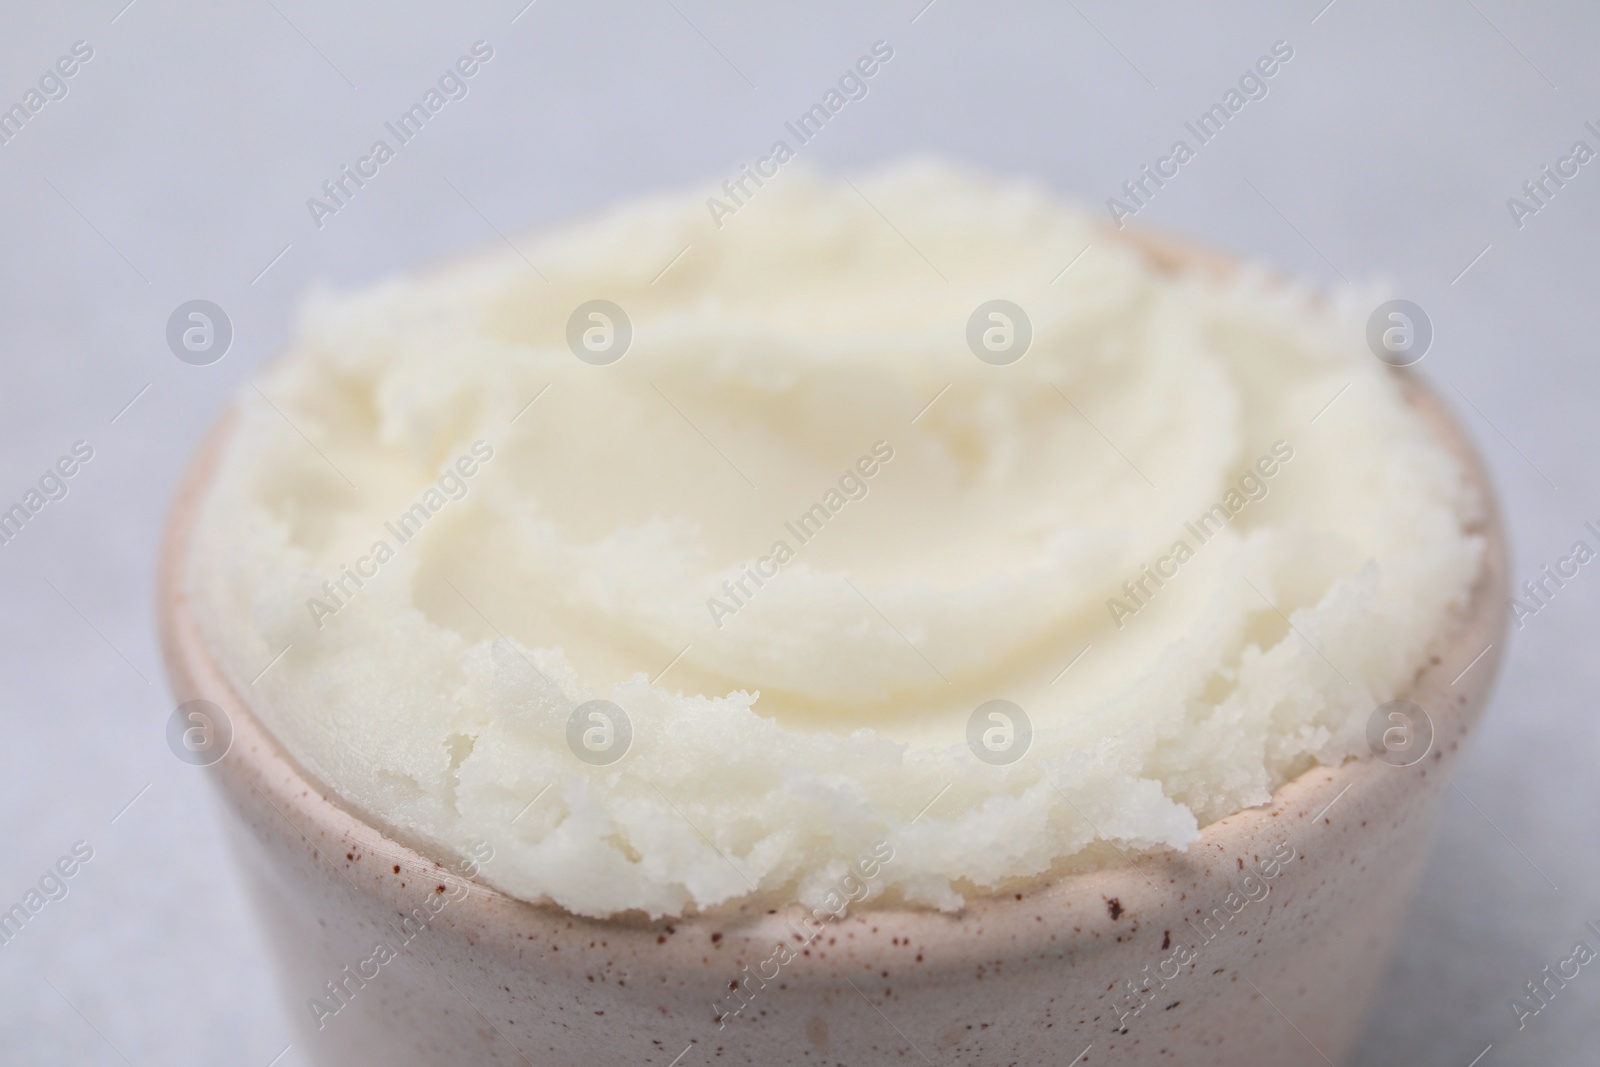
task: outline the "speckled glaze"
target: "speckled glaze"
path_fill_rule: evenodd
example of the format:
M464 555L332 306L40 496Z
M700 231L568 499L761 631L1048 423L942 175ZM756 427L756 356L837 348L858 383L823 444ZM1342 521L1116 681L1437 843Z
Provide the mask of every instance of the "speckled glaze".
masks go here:
M221 795L231 841L277 960L284 996L302 1031L294 1045L311 1062L349 1067L530 1065L564 1067L927 1063L992 1067L1087 1064L1275 1065L1338 1064L1355 1042L1413 888L1441 798L1488 696L1504 643L1506 568L1504 534L1491 508L1486 570L1443 655L1419 674L1408 696L1430 714L1436 736L1424 760L1407 768L1369 759L1313 769L1278 790L1271 803L1212 824L1186 853L1155 855L969 902L961 913L858 909L802 948L801 909L736 908L677 921L591 920L519 901L461 877L365 823L300 771L210 660L191 614L183 577L192 524L229 424L226 418L198 454L174 505L163 547L160 620L169 675L178 700L209 699L230 715L235 736L227 757L207 770ZM1440 403L1413 375L1402 376L1414 408L1458 452L1489 496L1482 464ZM1193 261L1194 252L1141 237L1155 262ZM769 981L757 973L781 941L798 954ZM749 1007L719 1023L735 987L740 982ZM406 942L395 960L372 964L376 944ZM312 998L340 1009L319 1019ZM419 908L427 923L399 928Z

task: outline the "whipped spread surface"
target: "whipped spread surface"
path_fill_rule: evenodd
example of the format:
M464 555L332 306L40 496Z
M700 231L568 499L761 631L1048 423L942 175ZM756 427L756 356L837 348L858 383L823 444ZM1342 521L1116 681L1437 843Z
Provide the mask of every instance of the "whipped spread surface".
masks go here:
M739 900L827 902L863 854L880 860L852 898L955 910L969 896L1196 840L1200 827L1255 804L1309 766L1366 754L1368 716L1404 690L1446 637L1481 568L1483 500L1362 339L1369 302L1323 297L1254 269L1166 271L1091 213L1032 186L924 161L845 181L792 169L756 190L734 218L712 218L694 193L653 198L426 273L308 300L296 340L243 395L198 527L189 584L214 656L289 754L351 807L405 842L453 858L492 842L482 879L513 895L590 915L680 915Z

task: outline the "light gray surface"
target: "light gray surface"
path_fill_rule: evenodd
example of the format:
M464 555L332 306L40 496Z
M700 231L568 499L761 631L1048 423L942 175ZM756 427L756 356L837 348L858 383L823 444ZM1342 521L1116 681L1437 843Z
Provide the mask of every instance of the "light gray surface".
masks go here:
M722 178L755 156L877 38L893 43L896 58L806 152L811 163L845 169L928 149L1004 172L1031 172L1064 191L1101 204L1280 39L1296 56L1139 218L1191 232L1325 283L1383 277L1431 313L1438 339L1422 366L1461 410L1488 454L1512 525L1517 582L1564 554L1600 511L1594 462L1600 373L1593 358L1600 162L1587 166L1519 231L1505 200L1600 122L1599 9L1573 1L1532 9L1501 0L1382 5L1366 0L1230 4L1219 14L1176 4L981 5L961 1L785 6L653 0L625 7L540 0L515 19L524 0L427 6L268 0L212 5L170 0L7 7L0 16L0 106L10 106L74 41L89 40L96 55L0 154L0 506L9 506L75 440L89 440L96 456L0 556L0 662L6 729L0 751L0 905L9 906L80 838L96 856L0 955L0 1061L10 1064L269 1064L290 1039L216 826L201 771L175 761L162 737L170 706L152 633L151 588L159 522L181 466L208 422L290 330L295 298L314 282L357 283L492 234L579 213L631 192ZM1496 702L1454 796L1359 1063L1421 1065L1503 1064L1592 1065L1600 1032L1600 966L1589 966L1519 1033L1506 1000L1600 923L1595 635L1600 568L1587 568L1515 636ZM496 52L470 88L319 233L303 203L479 38ZM180 364L163 342L168 313L195 296L224 305L238 333L230 354L209 368Z

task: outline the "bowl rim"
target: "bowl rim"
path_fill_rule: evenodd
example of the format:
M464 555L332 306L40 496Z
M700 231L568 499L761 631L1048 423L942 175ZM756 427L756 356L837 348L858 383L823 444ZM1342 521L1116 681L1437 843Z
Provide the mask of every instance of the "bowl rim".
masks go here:
M912 933L921 938L953 926L986 933L978 939L943 938L942 964L961 967L994 954L994 938L1037 939L1039 915L1053 913L1051 931L1070 926L1078 946L1119 941L1128 929L1117 913L1170 919L1181 895L1170 889L1230 878L1235 864L1318 819L1349 791L1394 791L1396 769L1371 756L1332 766L1317 764L1275 789L1269 801L1208 824L1187 851L1150 851L1127 863L1018 881L1016 885L969 895L963 908L953 914L926 907L873 904L853 909L835 925L857 955ZM203 698L222 707L232 724L231 749L209 771L237 811L252 807L252 790L323 858L337 865L345 852L342 874L354 892L375 894L405 913L416 901L406 882L448 877L446 864L368 820L301 768L260 720L209 653L187 589L189 551L196 519L238 415L231 405L205 434L180 482L161 536L156 595L159 634L168 677L178 702ZM1466 605L1445 635L1442 653L1420 670L1405 694L1429 710L1434 726L1433 748L1416 778L1425 779L1431 764L1457 752L1485 706L1503 654L1508 623L1508 550L1502 514L1483 459L1441 396L1411 369L1390 368L1413 410L1434 428L1483 496L1483 518L1474 530L1486 540L1482 566ZM465 882L465 898L473 903L440 913L474 937L497 932L512 939L557 935L576 945L600 937L660 940L661 932L727 935L733 946L771 944L773 935L786 939L797 915L811 913L796 902L772 907L767 897L747 897L685 916L650 919L634 911L597 919L571 912L552 902L527 902L479 881ZM1189 242L1146 231L1125 231L1115 236L1137 244L1165 271L1189 267L1225 274L1230 262ZM700 938L672 938L665 945L684 965L704 963Z

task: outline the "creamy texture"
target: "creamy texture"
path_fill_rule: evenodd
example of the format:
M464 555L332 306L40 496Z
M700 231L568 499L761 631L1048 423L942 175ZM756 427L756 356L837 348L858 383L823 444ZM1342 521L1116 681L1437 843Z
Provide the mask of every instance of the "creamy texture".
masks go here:
M491 841L487 882L585 915L679 915L745 897L819 904L880 840L894 853L865 884L874 901L958 908L965 896L1103 862L1125 851L1186 847L1204 825L1251 805L1312 764L1364 754L1367 716L1406 687L1446 635L1481 566L1481 502L1457 461L1403 402L1396 376L1364 347L1365 304L1333 305L1255 272L1166 274L1088 214L1028 186L919 163L846 183L788 170L718 228L696 195L645 200L557 234L418 277L309 301L297 342L245 395L201 521L190 581L218 660L291 755L355 809L420 848L461 857ZM1034 337L1021 361L993 367L967 347L968 316L995 297L1025 309ZM568 316L594 298L622 306L633 330L625 357L605 367L580 361L567 344ZM581 761L567 742L572 709L594 698L616 702L631 721L631 748L609 766ZM994 698L1015 702L1032 720L1032 743L1015 763L982 762L966 741L973 709Z

